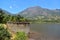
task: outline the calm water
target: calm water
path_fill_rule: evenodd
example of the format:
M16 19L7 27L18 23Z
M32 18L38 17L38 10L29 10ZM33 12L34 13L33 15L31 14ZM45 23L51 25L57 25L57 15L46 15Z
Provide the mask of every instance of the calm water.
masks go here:
M32 30L42 33L43 35L41 40L60 40L60 24L32 24L30 25L31 29Z

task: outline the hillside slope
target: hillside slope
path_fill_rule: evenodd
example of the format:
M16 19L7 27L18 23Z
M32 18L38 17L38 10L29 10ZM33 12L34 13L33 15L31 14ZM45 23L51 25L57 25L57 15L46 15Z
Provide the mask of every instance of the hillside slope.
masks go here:
M43 16L46 17L56 16L60 16L60 9L51 10L46 8L43 8L39 6L33 6L35 7L31 7L26 9L21 12L18 13L18 15L24 16L26 18L35 18Z

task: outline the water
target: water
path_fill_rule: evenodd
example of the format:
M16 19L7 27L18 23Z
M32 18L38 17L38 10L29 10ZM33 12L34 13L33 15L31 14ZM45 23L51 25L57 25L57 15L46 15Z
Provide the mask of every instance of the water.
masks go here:
M43 36L41 36L41 40L60 40L60 24L32 24L30 25L31 29L31 30L39 32L43 34Z

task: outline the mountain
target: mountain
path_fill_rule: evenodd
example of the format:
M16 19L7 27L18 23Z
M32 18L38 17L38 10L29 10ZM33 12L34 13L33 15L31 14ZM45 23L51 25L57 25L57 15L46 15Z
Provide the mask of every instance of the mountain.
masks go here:
M46 17L59 16L60 16L60 9L50 10L52 9L43 8L39 6L33 6L35 7L31 7L26 9L21 12L18 13L18 15L24 16L26 18L35 18L43 16Z
M35 7L30 7L26 9L25 9L17 14L13 14L7 11L0 8L0 12L1 11L6 14L9 15L20 15L28 19L34 19L47 18L51 18L60 17L60 9L56 9L52 10L52 9L43 8L39 6L33 6Z
M16 15L14 14L13 14L1 8L0 7L0 12L2 12L7 15Z

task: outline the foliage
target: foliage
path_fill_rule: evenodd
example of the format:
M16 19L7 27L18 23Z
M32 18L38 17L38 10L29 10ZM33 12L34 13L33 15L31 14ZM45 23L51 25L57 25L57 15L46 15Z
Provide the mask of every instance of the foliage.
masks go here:
M10 34L7 29L5 29L3 25L0 25L0 40L10 40L11 35Z
M7 14L4 12L2 11L4 10L0 10L0 23L6 23L7 21L18 22L24 22L28 19L26 19L23 17L19 15L13 15Z
M17 31L16 36L14 40L27 40L27 34L26 36L25 32L18 32Z

